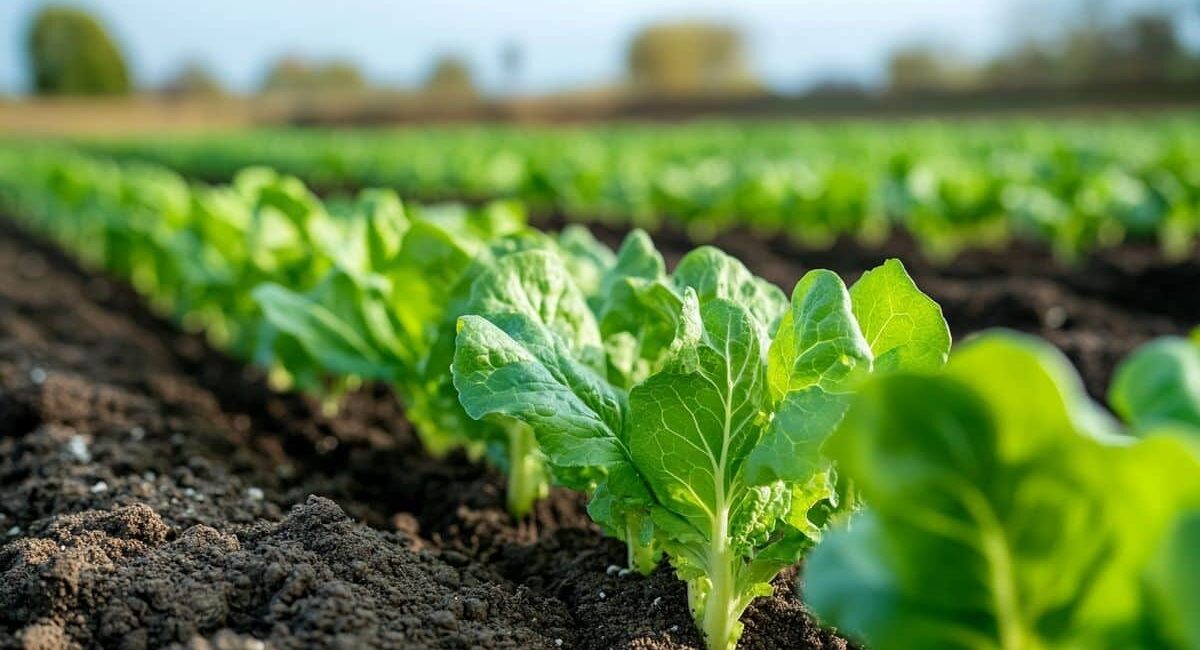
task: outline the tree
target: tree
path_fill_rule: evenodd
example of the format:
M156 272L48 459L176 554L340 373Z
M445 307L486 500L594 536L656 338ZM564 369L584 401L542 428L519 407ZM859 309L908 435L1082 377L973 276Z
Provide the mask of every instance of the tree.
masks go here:
M628 52L627 64L634 87L643 92L666 95L735 94L758 90L760 86L748 68L741 33L732 27L702 22L688 21L654 25L644 28L635 35Z
M356 66L351 62L339 60L318 63L314 63L298 57L286 56L279 59L267 73L262 86L264 92L322 93L361 91L367 87L367 82Z
M97 20L85 12L72 8L49 6L39 12L32 23L27 43L34 92L43 95L112 95L129 93L131 85L125 61L116 45Z
M444 55L437 59L424 85L426 92L444 98L468 99L476 96L476 89L470 70L465 61L455 56Z
M200 63L193 61L189 61L164 85L163 90L166 94L189 97L214 97L223 95L224 91L219 81Z
M1170 79L1175 71L1185 65L1188 55L1180 39L1175 25L1167 15L1142 14L1131 17L1124 29L1129 50L1128 61L1128 74L1135 81L1155 83L1161 83Z
M916 92L965 90L977 84L978 72L954 54L941 48L925 45L913 45L901 48L892 53L888 61L888 83L890 92L902 94Z

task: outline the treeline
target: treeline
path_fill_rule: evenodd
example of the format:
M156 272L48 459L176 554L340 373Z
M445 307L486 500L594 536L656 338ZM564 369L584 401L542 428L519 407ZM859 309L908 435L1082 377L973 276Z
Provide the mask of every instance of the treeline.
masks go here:
M1076 6L1075 17L1049 16L1045 8L1034 10L1017 29L1010 48L987 60L974 60L938 44L914 43L895 50L886 61L886 84L869 88L856 81L832 79L808 87L799 99L818 103L847 98L864 102L925 95L982 95L1056 92L1065 89L1129 88L1140 89L1195 87L1200 79L1200 57L1185 45L1177 15L1162 9L1112 17L1087 0ZM744 33L729 25L702 21L675 21L647 26L633 35L625 51L625 77L616 84L554 97L559 102L599 101L646 102L666 106L678 101L746 99L797 100L771 91L755 73ZM115 95L131 93L135 86L120 47L94 18L78 9L50 6L35 16L27 41L33 92L44 95ZM285 54L266 69L255 91L262 94L338 98L381 91L475 106L483 96L468 60L452 55L437 55L416 88L382 88L373 84L352 60L311 60ZM225 94L222 84L201 63L189 62L157 90L171 95L210 96ZM525 57L519 42L510 42L496 52L505 90L516 89ZM1048 33L1041 25L1066 25Z
M73 6L47 6L35 16L29 28L25 44L33 94L47 96L103 96L126 95L138 90L158 91L170 95L193 96L219 96L227 93L226 88L208 68L198 61L186 61L172 77L156 88L138 88L121 48L105 27L92 15ZM322 61L284 54L266 70L257 89L259 93L311 95L356 93L372 90L372 84L353 61L339 59ZM472 99L477 93L472 71L464 60L451 54L435 58L419 90L439 98Z
M953 52L932 44L914 44L895 51L889 59L887 72L888 92L899 94L929 92L997 90L1016 90L1126 86L1178 85L1200 81L1200 58L1185 46L1178 27L1172 16L1162 13L1138 13L1113 21L1088 9L1083 15L1067 23L1067 27L1053 34L1020 38L1013 46L990 60L971 61Z

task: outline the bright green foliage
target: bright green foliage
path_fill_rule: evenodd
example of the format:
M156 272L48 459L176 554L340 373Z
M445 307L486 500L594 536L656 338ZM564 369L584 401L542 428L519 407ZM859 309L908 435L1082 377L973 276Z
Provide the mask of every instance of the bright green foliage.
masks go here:
M11 189L13 207L97 265L130 280L162 310L192 328L203 329L216 344L270 369L274 385L319 395L332 412L343 392L368 380L392 385L426 447L434 455L461 446L477 457L486 453L509 477L509 510L522 517L548 488L549 478L533 433L516 419L478 421L464 412L449 372L454 355L458 316L471 312L519 312L555 328L603 372L608 362L592 312L602 289L617 284L625 274L614 253L580 227L570 227L553 237L528 229L520 204L498 201L477 209L442 206L406 210L392 191L369 190L352 199L322 203L299 181L262 168L246 169L227 187L190 187L175 174L144 166L120 167L45 149L0 167L0 187ZM538 284L551 276L558 284Z
M32 69L33 91L43 95L108 95L129 93L131 86L126 65L118 49L101 25L88 13L74 8L50 6L39 11L30 29L27 46Z
M446 399L448 361L437 366L441 339L456 288L466 281L477 259L503 238L524 232L524 217L512 207L499 203L480 210L418 211L413 218L406 216L394 194L370 191L359 198L341 221L344 230L327 232L337 252L331 269L319 283L305 291L290 290L274 284L263 284L254 291L269 324L297 340L299 344L272 356L286 369L312 365L334 375L386 381L396 386L426 447L436 454L467 442L469 431L477 426L463 414L455 399Z
M481 126L358 131L273 131L214 138L148 138L88 145L123 156L152 159L205 178L223 177L251 162L268 164L323 186L359 187L376 185L394 187L409 197L519 197L538 210L649 226L667 218L701 239L737 225L815 246L828 246L841 234L875 242L893 227L911 233L928 254L945 258L967 247L995 247L1017 237L1045 242L1066 259L1128 240L1157 240L1166 255L1181 259L1193 253L1200 226L1200 129L1194 113L1158 117L1026 119L823 124L724 121L667 125L610 125L581 128Z
M1163 645L1154 629L1157 613L1144 588L1151 564L1164 544L1188 557L1170 559L1172 570L1195 567L1194 550L1166 540L1178 517L1200 506L1200 461L1193 433L1170 427L1144 431L1140 440L1121 435L1106 414L1089 400L1065 358L1047 344L1016 334L995 333L982 336L958 348L943 372L890 374L866 382L827 448L869 506L824 539L806 562L806 598L824 622L860 638L876 649L924 647L977 649L1194 647ZM1157 581L1162 597L1183 597L1188 589L1170 580ZM1182 640L1187 616L1169 632Z
M601 283L609 288L597 319L582 309L568 277L542 257L523 267L527 284L552 289L508 308L462 317L453 370L462 403L473 417L517 419L531 427L555 477L567 486L594 491L589 511L601 524L630 543L632 559L652 557L663 548L688 586L694 616L712 648L733 648L742 630L738 618L754 597L769 592L769 580L810 545L829 509L839 506L831 467L818 453L821 443L839 421L854 383L880 358L896 368L936 366L949 348L950 336L937 306L916 289L897 261L869 273L850 291L829 271L814 271L799 282L790 304L778 290L715 249L701 247L684 258L670 278L642 235L633 234L618 253L616 266L624 275ZM621 349L620 363L605 364L598 347L602 338L607 349ZM869 342L855 314L866 314Z
M1153 620L1152 633L1159 635L1152 638L1150 645L1191 650L1200 647L1200 587L1200 510L1196 510L1180 518L1167 536L1149 570L1147 582L1152 600L1149 605Z
M1118 415L1139 429L1172 422L1200 428L1200 339L1190 341L1176 337L1164 337L1147 344L1123 361L1116 370L1109 395L1109 401Z

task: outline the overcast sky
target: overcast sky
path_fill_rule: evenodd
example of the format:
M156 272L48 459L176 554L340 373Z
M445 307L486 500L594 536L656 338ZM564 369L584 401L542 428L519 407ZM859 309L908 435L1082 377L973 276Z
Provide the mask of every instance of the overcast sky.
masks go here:
M187 60L202 62L227 85L242 91L256 88L270 62L285 52L314 58L343 57L357 62L374 81L405 85L422 80L435 53L453 52L466 58L485 87L496 88L500 83L499 52L506 42L519 42L525 57L520 81L524 91L544 92L612 81L621 77L625 47L635 29L655 20L694 17L728 20L741 27L748 37L754 69L776 89L795 90L832 76L873 83L881 79L885 57L895 46L916 41L944 43L969 56L980 57L996 52L1019 30L1046 26L1074 0L628 0L80 0L72 3L93 10L116 36L140 85L159 85ZM44 0L0 0L0 92L22 92L26 87L24 43L28 22ZM1180 5L1189 0L1106 0L1119 10ZM1185 26L1189 42L1200 41L1195 16Z

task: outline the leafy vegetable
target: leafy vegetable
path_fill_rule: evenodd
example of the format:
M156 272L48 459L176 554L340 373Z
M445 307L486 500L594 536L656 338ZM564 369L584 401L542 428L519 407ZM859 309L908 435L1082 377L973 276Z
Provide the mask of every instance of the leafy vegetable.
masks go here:
M565 276L543 257L522 266L527 285L544 288L539 295L461 318L453 372L463 405L473 418L513 418L530 426L557 480L570 487L593 491L589 512L607 529L628 541L633 557L654 555L648 544L665 549L688 586L693 613L711 648L733 648L742 630L738 617L755 597L769 592L769 581L783 567L793 563L816 536L822 510L838 506L831 467L816 452L840 418L853 384L878 358L888 367L937 367L949 349L950 336L937 306L918 290L895 260L865 275L850 292L830 271L814 271L799 282L789 305L780 292L719 251L704 246L683 258L671 278L658 277L660 265L637 235L621 248L616 267L642 269L615 282L599 324L583 309ZM599 349L599 333L633 342L610 382ZM616 305L638 317L623 319ZM855 314L862 314L870 341Z
M520 198L539 210L642 226L668 220L700 239L737 226L815 246L829 246L840 234L876 241L894 227L912 234L928 255L945 258L967 247L998 246L1018 236L1044 242L1067 260L1128 239L1156 240L1166 256L1181 259L1193 254L1200 229L1200 154L1200 131L1192 114L1132 118L960 121L822 124L706 120L698 124L610 125L564 129L472 125L460 128L348 131L254 131L217 138L148 137L81 143L88 149L127 159L152 160L197 177L217 179L249 164L267 164L325 187L355 188L377 185L398 188L406 197Z
M1173 422L1200 428L1200 340L1187 340L1177 337L1164 337L1144 345L1117 367L1108 398L1116 413L1138 429Z
M1148 580L1154 626L1152 632L1151 643L1160 647L1191 649L1200 647L1200 619L1196 615L1200 610L1200 509L1182 517L1177 521L1161 547L1149 570Z
M916 647L1009 649L1063 647L1114 648L1157 647L1148 630L1155 613L1142 588L1147 569L1177 518L1200 505L1200 459L1191 433L1172 427L1146 431L1140 441L1121 435L1103 411L1089 401L1068 363L1050 346L1019 334L996 333L981 336L958 349L942 373L887 375L867 382L828 445L829 452L870 506L824 538L806 563L807 601L823 619L879 649Z

